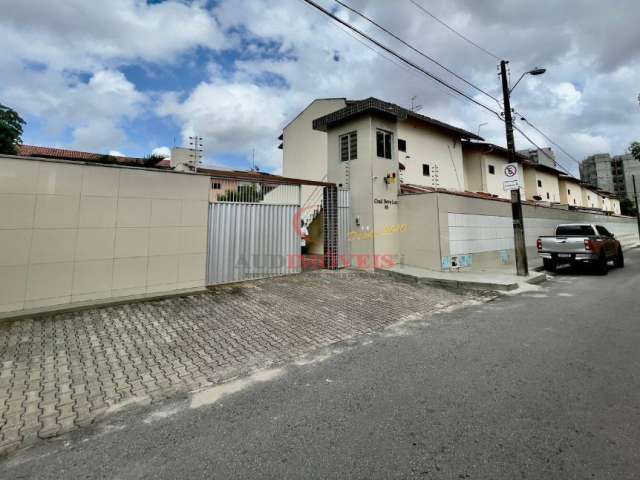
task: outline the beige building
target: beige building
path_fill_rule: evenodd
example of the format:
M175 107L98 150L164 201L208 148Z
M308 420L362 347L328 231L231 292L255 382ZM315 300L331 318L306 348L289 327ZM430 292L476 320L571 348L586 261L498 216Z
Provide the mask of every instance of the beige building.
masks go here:
M356 101L343 99L320 99L313 102L283 129L283 176L320 181L327 179L330 161L349 162L360 157L358 135L349 136L350 132L345 132L339 143L329 144L326 132L312 127L313 120L330 115L343 118L348 111L350 119L370 113L394 119L392 136L384 137L382 141L390 142L386 153L399 168L398 174L404 183L438 187L461 191L465 189L463 158L461 144L462 139L482 139L475 134L403 108L399 106L373 98ZM303 206L312 194L313 188L303 188Z
M481 192L490 194L499 198L510 199L510 192L504 190L503 184L504 176L504 167L509 163L508 156L508 151L502 147L488 143L474 142L463 142L463 153L465 188L466 191L477 193ZM521 162L526 158L521 155L517 154L517 160ZM526 198L525 188L521 188L521 197Z
M284 127L280 140L282 140L283 160L282 170L283 176L315 181L325 181L327 176L327 134L313 129L312 124L315 119L344 108L348 101L344 98L328 98L326 99L317 99L312 102L290 122ZM303 185L301 193L301 199L303 207L309 203L317 203L322 200L313 186Z
M566 204L573 207L583 207L583 200L582 181L568 175L559 175L559 181L560 203Z
M559 174L562 173L551 167L540 164L527 163L524 169L524 177L526 200L547 202L554 203L560 203L561 199L560 195Z
M587 185L584 185L582 189L583 202L583 206L587 208L602 209L602 200L601 196L597 193L597 189L594 188Z

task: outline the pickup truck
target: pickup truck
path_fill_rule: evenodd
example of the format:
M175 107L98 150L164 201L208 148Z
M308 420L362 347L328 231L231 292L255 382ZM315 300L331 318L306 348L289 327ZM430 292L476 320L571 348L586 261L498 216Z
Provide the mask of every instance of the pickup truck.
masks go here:
M539 255L543 258L544 269L553 273L558 265L587 263L592 265L598 274L604 275L608 273L608 261L613 260L616 267L623 268L624 264L623 252L619 241L615 239L614 235L601 225L589 224L561 224L556 227L556 236L543 236L537 239L537 248Z

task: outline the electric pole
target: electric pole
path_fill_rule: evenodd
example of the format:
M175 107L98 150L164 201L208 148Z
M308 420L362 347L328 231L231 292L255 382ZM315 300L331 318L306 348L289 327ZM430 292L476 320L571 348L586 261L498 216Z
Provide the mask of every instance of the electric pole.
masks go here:
M638 226L638 230L639 238L640 240L640 211L638 197L636 186L635 175L632 175L632 181L634 190L634 194L636 209L636 214Z
M514 241L517 275L524 276L528 276L528 266L525 239L520 189L511 190L511 198L512 214L514 234ZM510 103L510 91L506 66L508 62L503 60L500 63L500 68L502 80L504 115L509 163L517 163L514 137L512 113Z

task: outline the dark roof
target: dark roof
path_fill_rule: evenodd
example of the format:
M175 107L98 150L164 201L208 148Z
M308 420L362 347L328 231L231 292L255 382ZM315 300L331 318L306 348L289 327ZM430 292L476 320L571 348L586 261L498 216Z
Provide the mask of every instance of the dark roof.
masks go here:
M508 158L508 150L501 146L486 142L477 142L463 141L462 144L463 148L482 149L484 153L497 152L503 155ZM516 159L520 162L526 161L528 157L516 151Z
M284 184L299 185L299 184L321 186L334 186L334 183L299 179L270 174L269 173L249 171L228 170L216 169L204 167L197 167L197 174L208 175L218 178L231 180L246 181L250 181L266 183Z
M328 128L357 116L365 114L377 114L385 116L389 116L402 121L410 118L457 134L463 138L482 140L482 137L467 131L432 118L425 116L404 108L398 105L380 100L373 97L362 100L353 100L347 101L347 106L337 111L314 120L313 123L313 128L321 131L327 131Z
M142 167L169 168L168 162L164 160L160 161L155 161L143 158L119 156L64 149L27 145L19 145L17 154L21 156L65 160L106 164L113 164Z

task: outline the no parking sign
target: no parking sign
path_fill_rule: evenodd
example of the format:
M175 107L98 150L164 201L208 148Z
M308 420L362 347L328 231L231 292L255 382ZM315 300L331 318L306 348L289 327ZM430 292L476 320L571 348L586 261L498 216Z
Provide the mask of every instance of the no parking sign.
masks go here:
M503 173L503 189L506 191L518 190L521 186L520 173L521 165L517 163L509 163L504 166Z

